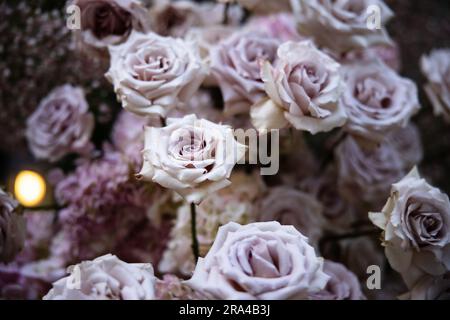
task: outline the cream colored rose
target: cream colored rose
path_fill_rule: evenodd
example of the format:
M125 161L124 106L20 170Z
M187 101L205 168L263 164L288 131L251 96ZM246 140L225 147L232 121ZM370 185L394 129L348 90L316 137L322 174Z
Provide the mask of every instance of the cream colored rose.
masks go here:
M298 28L301 34L312 37L316 43L322 47L326 47L338 52L345 52L355 48L366 47L379 44L389 44L391 41L384 27L393 15L391 11L382 0L343 0L339 1L321 0L292 0L293 8L298 24ZM369 8L376 8L380 11L370 11ZM377 18L380 18L378 25Z
M283 226L276 222L266 222L254 223L242 226L236 223L231 222L219 229L215 242L205 258L199 258L193 277L186 283L193 289L217 299L239 300L244 299L272 299L276 300L291 299L305 299L312 293L324 288L329 278L322 270L323 259L317 257L313 248L307 243L306 238L291 226Z
M151 264L127 264L111 254L99 257L91 261L85 261L77 265L69 267L68 271L70 275L55 282L52 288L43 300L151 300L155 299L155 290L156 278Z
M434 108L434 113L437 115L442 115L446 120L450 122L450 49L438 49L433 51L427 56L423 56L421 59L421 67L422 71L429 81L425 86L425 91Z
M125 42L133 29L142 32L150 32L149 15L148 11L139 0L73 0L72 3L80 8L81 17L81 30L75 33L77 39L81 45L99 49L106 49L110 45L116 45Z
M278 49L278 58L273 65L267 61L263 62L262 74L265 90L270 99L261 101L255 104L251 110L252 123L258 130L282 128L289 124L300 130L308 131L314 134L331 130L336 127L343 126L346 120L345 110L337 103L344 87L339 73L340 65L328 56L317 49L310 41L294 42L289 41L281 45Z
M232 129L228 126L216 124L207 120L199 119L193 114L180 119L169 118L166 127L162 128L147 127L145 133L145 145L143 153L144 162L143 167L138 177L155 182L166 188L174 190L182 196L189 202L199 204L207 194L215 192L229 185L229 178L235 164L245 155L246 147L236 141Z
M417 169L413 169L406 177L392 186L391 195L382 211L369 213L369 217L373 223L384 231L382 240L385 247L385 253L392 268L400 273L408 287L412 288L423 275L440 276L450 270L450 202L448 196L430 185L418 175Z
M322 234L325 221L322 214L323 210L321 203L317 201L314 197L298 190L285 186L281 186L268 189L267 194L263 197L259 203L257 221L277 221L284 225L292 225L305 236L307 237L310 244L316 246L319 239Z
M156 114L164 118L168 111L177 106L182 105L194 94L201 84L206 74L206 69L198 54L198 49L193 43L178 39L167 37L163 37L153 33L143 34L134 31L124 44L110 48L111 60L110 68L106 76L113 85L116 93L124 108L139 115Z
M387 131L399 128L404 127L408 124L410 119L420 108L416 84L408 79L401 77L394 71L381 62L374 62L367 64L358 64L346 66L343 70L347 86L341 98L340 103L345 110L348 116L346 129L353 134L358 135L370 140L381 141L384 137Z

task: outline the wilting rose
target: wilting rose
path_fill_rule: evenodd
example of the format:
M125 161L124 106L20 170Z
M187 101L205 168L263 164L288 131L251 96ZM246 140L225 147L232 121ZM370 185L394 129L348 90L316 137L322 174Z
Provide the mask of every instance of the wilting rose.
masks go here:
M435 115L442 115L446 120L450 122L450 49L438 49L433 51L427 56L423 56L421 59L421 67L422 71L428 80L428 84L424 88L427 95L433 106Z
M329 48L337 52L345 52L354 48L365 47L378 44L385 44L391 42L384 27L393 15L392 11L388 8L382 0L345 0L341 1L319 0L299 0L298 2L294 1L295 6L293 8L297 20L300 33L313 37L315 42L321 46ZM370 29L371 24L376 21L376 13L369 14L367 9L371 6L375 6L380 9L380 29Z
M358 278L342 264L333 262L325 259L323 270L330 278L325 288L317 293L313 294L310 298L312 300L361 300L365 299L364 294L362 293L360 284Z
M322 215L323 209L322 205L312 196L292 188L285 186L281 186L268 189L266 196L262 197L258 207L258 221L277 221L284 225L292 225L305 236L308 237L308 242L313 245L316 245L322 233L322 229L325 222Z
M116 256L110 255L106 255L97 258L91 261L85 261L68 268L70 275L53 283L53 287L44 298L46 300L151 300L155 299L155 290L156 278L151 264L129 264L119 260Z
M210 53L211 61L211 71L221 89L225 106L225 114L230 115L248 112L251 105L257 102L265 96L264 87L260 71L260 62L266 60L272 63L276 57L276 51L279 44L278 40L260 32L248 31L244 31L235 33L228 38L222 41L212 49Z
M391 266L400 273L410 289L422 275L439 276L450 270L450 202L448 196L438 189L431 186L419 176L417 169L413 169L410 174L392 186L391 195L382 211L368 214L373 223L384 231L382 240L385 247L385 252Z
M183 1L157 0L152 6L150 10L150 21L153 31L163 36L184 37L189 30L194 27L206 27L221 24L223 20L224 8L222 4L208 3L197 3L189 1Z
M110 48L111 60L110 68L106 76L113 85L118 98L122 103L123 107L129 111L141 115L157 114L164 118L169 110L187 101L198 89L206 74L206 69L199 56L198 49L193 43L178 39L167 37L162 37L153 33L143 34L134 31L124 44Z
M196 115L192 114L180 119L169 118L167 122L168 126L161 128L147 127L145 134L145 145L143 153L144 162L143 167L138 177L155 182L166 188L174 190L190 202L199 204L207 194L212 193L229 185L229 180L233 167L245 154L246 147L236 141L232 129L228 126L216 124L204 119L197 119Z
M450 273L442 276L437 277L425 276L419 280L409 292L399 297L404 300L450 300Z
M193 277L186 283L192 288L215 299L228 299L232 300L251 299L272 299L276 300L291 299L305 299L312 293L324 288L329 277L322 270L323 260L317 257L313 248L307 243L306 238L302 235L292 226L283 226L276 222L267 222L253 223L244 226L231 222L219 229L215 242L205 258L199 258Z
M125 42L132 30L148 32L150 29L148 12L139 0L73 0L72 4L76 5L80 8L81 16L81 31L76 33L82 45L86 45L98 49L105 49L110 45L116 45Z
M391 144L385 142L374 148L368 148L360 144L354 137L348 136L336 149L335 154L338 166L338 188L341 194L350 202L359 205L368 205L372 208L377 208L382 206L384 199L388 196L391 184L399 180L405 175L404 165L398 152Z
M263 61L262 73L265 89L270 99L260 101L252 107L251 114L252 122L257 129L278 129L290 124L299 130L309 131L313 134L320 132L329 131L336 127L343 126L346 120L345 110L337 103L344 87L339 73L340 65L328 56L320 51L309 41L302 42L287 42L281 45L278 50L278 58L272 66L270 61Z
M0 262L6 263L10 262L23 247L25 236L25 223L21 214L17 214L18 203L9 195L0 188Z
M348 118L346 129L354 134L359 135L367 139L379 141L382 140L387 131L406 126L412 116L418 111L420 107L418 99L417 87L411 80L401 77L394 71L379 61L368 64L356 64L343 68L347 86L341 98L340 102L342 106L347 112Z
M202 257L208 252L215 240L219 227L232 221L242 224L246 224L255 221L256 209L256 200L260 197L265 186L260 175L255 172L251 175L245 173L240 171L234 171L230 179L232 184L227 187L207 196L196 209L197 236L199 244L200 254ZM168 272L190 276L194 270L195 266L195 258L192 251L191 216L190 207L188 203L178 208L176 212L176 221L171 231L171 238L168 244L161 261L158 266L158 270L163 273Z
M36 158L48 160L54 162L59 160L66 155L70 153L84 153L88 151L92 148L90 141L94 126L94 118L88 107L83 90L81 88L72 86L67 84L56 88L46 97L42 100L34 113L28 118L26 134L30 150Z

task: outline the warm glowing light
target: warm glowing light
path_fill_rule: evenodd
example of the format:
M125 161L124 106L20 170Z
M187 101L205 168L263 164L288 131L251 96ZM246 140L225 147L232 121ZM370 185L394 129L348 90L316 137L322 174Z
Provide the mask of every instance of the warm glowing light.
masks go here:
M37 205L44 199L46 191L46 185L44 180L41 175L33 171L25 170L20 172L17 176L15 180L14 187L14 192L17 199L22 205L28 207L32 207Z

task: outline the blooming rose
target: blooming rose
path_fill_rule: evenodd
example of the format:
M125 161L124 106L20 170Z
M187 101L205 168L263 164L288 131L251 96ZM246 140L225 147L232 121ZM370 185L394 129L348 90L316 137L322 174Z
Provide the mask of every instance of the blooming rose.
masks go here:
M450 300L450 273L442 276L437 277L425 276L419 280L409 292L399 297L404 300Z
M230 115L248 112L251 105L257 102L265 96L264 85L261 78L260 67L260 62L266 60L272 63L276 57L276 52L279 42L277 39L268 37L267 34L253 31L244 31L235 33L228 38L222 41L212 49L210 53L211 61L211 71L221 89L225 106L225 114Z
M22 248L25 240L25 224L22 215L18 214L17 211L18 203L0 188L0 262L6 263L11 261Z
M146 127L145 136L145 145L143 153L144 162L143 167L138 177L153 181L166 188L175 190L189 202L199 204L208 193L212 193L230 184L229 177L234 166L245 154L246 147L235 140L232 129L228 126L216 124L204 119L199 120L192 114L179 119L169 118L167 122L168 126L163 128Z
M351 132L367 139L381 141L386 132L393 129L406 126L413 115L418 111L420 107L418 99L417 87L411 80L401 77L394 71L381 62L374 62L370 64L356 64L343 68L347 86L341 98L340 102L342 106L347 112L348 118L346 129Z
M281 45L278 49L278 59L273 66L267 61L263 62L262 71L262 78L264 82L265 90L271 100L263 100L253 106L251 112L252 122L257 129L278 129L290 124L299 130L306 130L313 134L325 131L344 125L346 118L344 109L338 105L338 101L343 89L343 85L339 71L340 65L328 56L317 49L310 41L296 42L289 41Z
M292 188L285 186L280 186L269 189L266 196L261 199L258 209L259 213L257 217L258 221L277 221L284 225L291 225L307 237L310 244L316 245L322 233L322 229L325 222L322 215L323 209L322 205L312 196Z
M110 45L115 45L125 42L133 29L143 32L148 32L150 29L147 9L137 0L73 0L72 4L76 5L80 8L81 18L81 30L77 33L77 37L81 42L82 45L99 49L105 49Z
M349 136L336 148L335 155L337 160L338 170L338 188L343 196L350 202L359 205L369 205L376 208L381 207L384 200L389 193L390 185L397 181L405 174L404 165L398 152L391 144L385 142L374 148L368 148L362 145L353 137Z
M203 257L208 251L214 242L219 227L232 221L242 224L246 224L255 221L256 208L255 203L265 187L260 175L255 174L249 175L239 171L234 171L231 178L232 185L208 196L196 209L197 236L199 244L200 254ZM176 221L171 231L171 237L158 268L159 271L164 273L169 272L190 276L194 270L195 266L195 260L192 250L191 217L190 206L186 204L178 208L176 215Z
M313 37L317 44L331 49L335 51L345 52L354 48L363 47L367 47L371 45L391 43L384 27L393 15L392 11L388 8L382 0L345 0L341 1L319 0L299 0L291 2L295 4L293 8L297 20L300 33ZM375 13L369 11L370 6L375 6L380 9L380 25L381 29L371 29L369 23L376 21Z
M151 264L129 264L120 260L115 256L109 254L97 258L91 261L85 261L68 268L70 275L53 283L53 287L44 298L46 300L153 300L155 297L155 287L156 279Z
M217 299L301 299L324 288L329 277L322 270L323 259L317 257L313 248L307 243L306 238L291 226L283 226L276 222L267 222L253 223L244 226L231 222L220 228L213 246L205 258L199 258L193 277L186 283L193 289Z
M325 288L311 296L310 299L315 300L361 300L365 299L364 294L362 293L360 284L358 278L342 264L333 262L325 259L323 270L330 278Z
M30 149L34 156L39 159L44 159L54 162L59 160L64 156L72 152L77 152L82 153L87 151L91 148L90 139L94 126L94 117L90 112L82 89L67 84L56 88L46 97L42 100L34 113L28 118L26 134Z
M206 71L198 53L198 49L193 43L178 39L167 37L162 37L153 33L143 34L134 31L124 44L110 48L111 60L110 68L106 76L113 85L116 93L124 108L139 115L157 114L164 117L170 109L188 100L195 92L203 81Z
M422 275L439 276L450 270L450 202L448 196L438 189L431 186L423 179L419 175L415 168L406 177L392 186L391 195L382 211L369 213L369 217L375 225L383 230L383 243L385 247L385 253L392 267L401 274L407 285L410 289Z
M427 95L433 106L435 115L443 115L446 120L450 122L450 49L438 49L433 51L427 56L423 56L421 59L421 67L422 71L427 78L429 82L424 88Z
M271 36L284 41L299 41L305 39L297 31L296 27L296 23L294 17L291 13L281 13L277 14L273 14L266 16L258 16L251 19L248 24L248 28L256 30L263 31Z

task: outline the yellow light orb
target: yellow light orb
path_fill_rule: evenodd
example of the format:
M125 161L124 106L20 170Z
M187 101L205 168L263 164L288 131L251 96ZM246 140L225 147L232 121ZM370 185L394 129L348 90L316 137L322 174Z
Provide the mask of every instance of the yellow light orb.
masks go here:
M15 180L14 187L14 192L17 199L23 206L28 207L32 207L38 205L44 199L46 192L46 185L45 181L42 176L37 173L29 170L25 170L20 172L17 176Z

